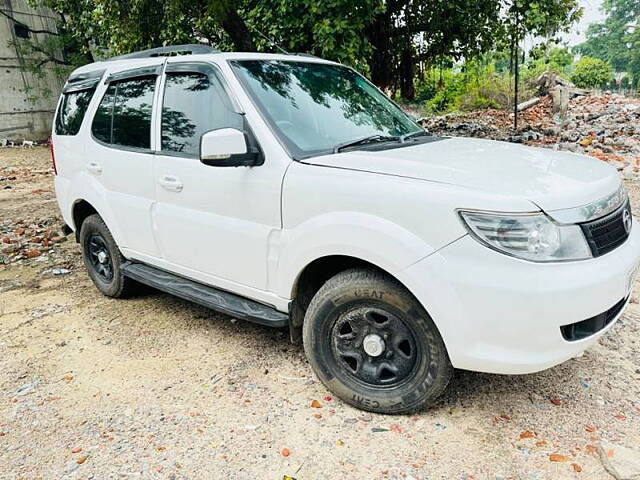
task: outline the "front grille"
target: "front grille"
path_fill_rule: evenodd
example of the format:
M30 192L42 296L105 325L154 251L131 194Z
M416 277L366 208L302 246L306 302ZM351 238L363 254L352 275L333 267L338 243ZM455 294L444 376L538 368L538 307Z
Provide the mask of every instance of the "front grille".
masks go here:
M624 218L628 215L629 221L631 217L631 211L629 202L628 202L617 210L606 216L588 223L581 224L581 227L587 240L594 257L603 255L613 250L624 243L628 238L630 233L625 226Z
M563 338L568 341L577 341L588 337L603 329L612 322L615 317L619 314L624 307L628 297L621 300L608 310L594 317L575 323L563 326L560 327Z

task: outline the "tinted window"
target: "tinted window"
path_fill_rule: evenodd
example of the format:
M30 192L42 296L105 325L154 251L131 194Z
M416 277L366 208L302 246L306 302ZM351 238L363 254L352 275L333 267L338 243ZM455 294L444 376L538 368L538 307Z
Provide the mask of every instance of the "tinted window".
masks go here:
M112 123L112 143L118 145L150 149L151 114L156 77L123 81L116 84L116 98Z
M64 94L62 100L55 122L55 130L58 135L76 135L80 128L85 114L95 89L86 90L68 93Z
M96 112L92 126L92 132L96 139L110 144L148 149L150 148L151 114L156 77L151 78L140 78L118 82L110 84Z
M92 128L92 132L95 138L106 143L111 143L111 123L116 90L116 85L111 84L103 97L94 117Z
M205 132L220 128L242 128L242 117L232 110L228 98L213 76L197 73L171 73L166 76L162 115L162 150L192 155L198 155L200 138Z

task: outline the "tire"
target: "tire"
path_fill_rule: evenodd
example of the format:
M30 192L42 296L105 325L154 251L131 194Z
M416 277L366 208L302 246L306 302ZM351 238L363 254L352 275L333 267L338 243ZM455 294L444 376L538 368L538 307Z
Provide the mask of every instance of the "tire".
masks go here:
M86 218L81 226L79 238L83 259L89 275L97 289L106 296L116 298L121 298L129 296L135 291L136 283L131 279L123 275L122 266L126 260L122 255L105 223L97 213ZM100 252L104 253L104 257Z
M313 370L323 384L338 397L357 408L377 413L404 414L421 410L433 404L446 388L454 372L443 341L436 326L422 306L400 283L381 272L371 269L349 269L329 279L314 296L306 312L303 327L303 340L305 352Z

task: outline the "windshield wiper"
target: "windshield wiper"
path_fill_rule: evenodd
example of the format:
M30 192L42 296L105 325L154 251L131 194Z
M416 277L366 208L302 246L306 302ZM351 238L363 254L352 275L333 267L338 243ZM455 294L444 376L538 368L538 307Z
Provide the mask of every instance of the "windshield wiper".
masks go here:
M335 146L332 153L338 153L346 148L373 143L396 141L400 140L401 137L393 136L388 136L377 134L372 135L368 136L355 140L341 143Z
M422 130L410 133L400 136L399 139L400 143L404 143L407 139L420 136L431 136L433 135L429 132L425 130Z

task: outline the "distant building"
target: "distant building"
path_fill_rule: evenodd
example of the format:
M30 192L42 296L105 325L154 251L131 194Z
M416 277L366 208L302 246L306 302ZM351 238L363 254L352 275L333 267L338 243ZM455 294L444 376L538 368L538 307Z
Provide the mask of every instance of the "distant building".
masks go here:
M43 76L34 75L24 70L24 65L30 61L22 57L15 43L21 39L27 38L36 43L44 41L49 33L33 33L33 30L56 32L56 14L49 9L30 7L25 0L0 0L0 137L12 140L44 140L49 136L54 112L60 90L65 80L56 75L52 64L47 63L42 66Z

